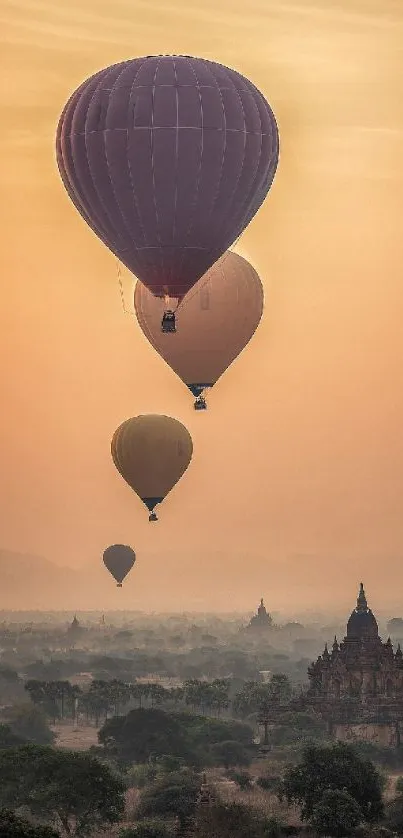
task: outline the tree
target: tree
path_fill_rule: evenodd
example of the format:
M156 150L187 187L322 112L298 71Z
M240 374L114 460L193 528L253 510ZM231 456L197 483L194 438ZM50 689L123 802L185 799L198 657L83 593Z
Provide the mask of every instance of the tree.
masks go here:
M157 777L157 769L154 764L142 764L132 765L127 771L125 775L125 781L128 788L133 788L142 789L145 787Z
M341 790L327 789L323 794L321 800L314 806L311 823L317 834L334 838L343 838L352 834L362 819L362 811L356 800L346 791Z
M161 757L157 758L156 763L157 764L159 773L164 774L175 773L179 771L185 767L183 758L175 756L169 755L164 755Z
M59 834L54 830L47 826L37 826L32 824L27 820L18 816L12 811L8 809L0 809L0 838L59 838Z
M223 765L227 769L234 766L249 766L251 762L251 757L249 753L241 742L237 742L232 740L221 742L215 744L211 747L211 751L215 758L216 763L219 765Z
M118 822L124 810L124 783L112 773L109 767L88 754L65 751L57 751L51 748L36 746L30 744L0 752L0 774L2 781L0 788L0 805L18 807L26 805L33 815L42 818L48 818L60 824L68 835L86 836L96 827Z
M56 699L56 695L52 685L56 682L41 681L36 679L29 679L25 684L24 688L28 693L32 702L37 706L41 707L44 713L52 719L54 724L59 717L59 709Z
M256 681L248 681L236 695L233 702L233 708L235 713L242 718L257 712L260 713L266 713L273 709L277 709L281 705L286 703L290 700L292 691L291 685L287 676L283 674L273 674L269 682L264 684Z
M385 806L385 812L384 825L398 835L403 835L403 795L400 795Z
M153 816L162 817L174 817L178 818L180 825L184 825L194 814L200 787L200 778L192 772L183 771L171 774L156 781L147 789L142 794L137 812L140 818Z
M156 705L162 704L167 697L168 694L166 689L160 685L155 683L149 685L148 693L148 697L150 698L152 709Z
M116 755L122 761L128 763L135 762L142 763L153 757L169 754L180 756L189 753L189 747L184 735L180 722L170 714L156 708L147 709L138 708L131 711L124 717L116 717L107 721L98 733L99 742L110 752Z
M271 706L279 707L279 705L286 704L291 699L292 689L290 681L287 675L279 673L272 675L268 685L269 699Z
M403 794L403 776L401 776L397 778L397 779L395 787L396 793L400 795Z
M53 743L55 737L50 728L44 712L40 707L30 703L16 705L7 709L7 722L13 733L21 738L35 743L39 745L44 745Z
M106 692L109 702L109 706L112 706L114 714L118 715L121 708L125 706L130 699L131 694L129 685L117 679L114 679L107 684Z
M0 749L12 748L26 743L25 739L15 734L7 724L0 724Z
M230 679L215 679L211 684L211 708L216 711L218 718L220 715L222 710L228 709L230 703L229 698L230 684Z
M381 818L383 813L382 792L383 780L372 763L360 757L353 746L341 742L330 745L310 745L304 748L300 764L286 771L282 787L284 795L288 802L301 805L301 819L310 821L313 815L315 806L321 801L324 792L329 789L348 792L360 807L362 819L373 823Z

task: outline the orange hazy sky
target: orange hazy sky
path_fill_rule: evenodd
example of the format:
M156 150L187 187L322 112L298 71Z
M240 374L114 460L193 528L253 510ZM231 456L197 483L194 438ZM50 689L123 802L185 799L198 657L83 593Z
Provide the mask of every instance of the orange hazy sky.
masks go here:
M400 0L251 0L246 5L238 0L159 0L3 0L0 13L0 114L1 251L0 364L1 396L0 547L41 555L60 565L92 566L104 592L101 552L111 542L131 543L139 558L125 589L109 588L103 606L250 608L262 594L273 609L336 606L350 611L362 576L375 607L400 604L403 579L403 227L403 10ZM248 76L265 93L277 116L281 138L281 159L272 192L236 247L258 269L267 294L264 319L252 343L214 388L207 413L195 414L188 391L148 345L132 317L122 312L114 258L79 217L64 191L55 165L54 134L61 109L76 85L99 68L131 57L161 53L185 53L220 61ZM158 411L181 419L194 437L194 459L186 475L161 507L159 525L150 526L143 506L115 471L110 455L110 437L127 416ZM124 273L127 303L131 304L132 280ZM25 607L30 593L21 589Z

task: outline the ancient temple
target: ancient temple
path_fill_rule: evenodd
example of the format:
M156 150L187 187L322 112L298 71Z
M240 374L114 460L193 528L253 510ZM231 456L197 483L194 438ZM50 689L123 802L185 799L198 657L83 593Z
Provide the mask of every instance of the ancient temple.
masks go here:
M75 615L72 621L67 630L67 635L69 642L73 644L77 642L82 637L85 632L81 626L78 619Z
M356 606L348 620L346 635L339 645L336 636L330 652L326 644L323 652L308 670L310 684L307 696L309 701L329 722L336 730L337 737L347 739L356 736L387 744L396 744L400 739L400 719L403 727L403 655L399 644L395 653L390 638L384 643L379 636L376 618L367 603L364 587L361 583ZM350 737L353 728L357 728Z
M263 598L262 598L256 614L252 617L246 629L249 630L260 631L272 626L273 622L271 615L267 611L264 605Z

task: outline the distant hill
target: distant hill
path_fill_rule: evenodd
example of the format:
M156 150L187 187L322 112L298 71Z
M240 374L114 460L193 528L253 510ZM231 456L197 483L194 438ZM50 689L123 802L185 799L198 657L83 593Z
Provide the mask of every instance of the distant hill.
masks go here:
M4 550L0 550L0 608L15 609L25 608L36 609L61 608L64 603L69 600L71 595L74 600L74 592L81 587L80 573L72 569L58 566L43 557Z
M116 595L116 588L113 581L104 569L101 562L78 569L60 566L40 556L19 553L3 549L0 552L0 609L13 610L66 610L104 609L110 607L130 607L134 589L117 591L123 595L118 599Z

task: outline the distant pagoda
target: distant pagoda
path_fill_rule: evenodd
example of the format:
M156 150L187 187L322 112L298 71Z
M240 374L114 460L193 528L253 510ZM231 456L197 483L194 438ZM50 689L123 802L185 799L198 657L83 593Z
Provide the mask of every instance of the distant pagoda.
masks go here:
M81 626L79 621L75 615L72 621L67 630L67 635L70 642L74 644L78 640L83 636L84 630Z
M256 614L252 617L246 629L248 631L252 631L257 632L266 630L273 626L273 620L271 616L267 611L264 605L263 597L262 598Z

